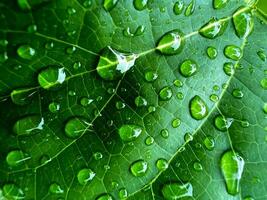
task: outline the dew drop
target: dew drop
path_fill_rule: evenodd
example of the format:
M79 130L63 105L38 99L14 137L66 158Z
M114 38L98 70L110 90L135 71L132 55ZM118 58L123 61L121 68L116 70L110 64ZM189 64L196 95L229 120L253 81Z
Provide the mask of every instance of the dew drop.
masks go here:
M77 70L81 68L82 65L81 62L75 62L73 65L73 69Z
M43 88L48 90L49 89L54 89L59 88L60 85L63 84L66 78L66 74L64 68L60 68L55 66L49 66L41 71L38 75L38 79L39 85Z
M222 35L225 31L228 25L228 20L225 18L220 19L212 18L211 20L199 29L199 33L204 37L211 39L213 39L217 37Z
M151 113L156 111L156 107L154 106L149 106L148 108L148 112Z
M147 7L148 0L134 0L133 3L134 6L136 10L142 11L143 10Z
M111 195L106 193L107 194L103 194L96 198L96 200L114 200L112 196ZM113 0L109 0L111 1Z
M162 129L160 133L163 138L167 139L169 136L169 131L166 129Z
M264 103L263 105L263 109L264 113L266 113L267 115L267 103Z
M147 106L147 100L143 97L139 96L135 98L135 105L138 107L143 107Z
M235 70L234 68L235 68L233 63L229 62L228 62L224 64L223 69L226 75L231 76L234 74Z
M128 190L127 192L126 188L121 188L119 191L118 195L120 199L126 199L128 196Z
M64 193L64 191L58 183L52 183L49 187L49 192L53 194L60 194Z
M104 8L106 11L110 11L115 7L119 0L104 0L103 4Z
M114 80L121 76L121 75L129 70L135 63L135 61L138 57L137 55L133 54L125 53L121 53L118 51L110 47L106 47L101 53L101 55L98 62L97 68L97 72L101 78L102 77L105 80Z
M176 29L174 30L173 30L164 34L159 41L157 45L157 50L161 52L163 54L168 55L172 55L180 53L182 51L184 44L183 34L177 29Z
M92 181L96 174L92 170L88 168L83 168L85 169L80 170L77 175L78 182L82 185L86 185L88 183Z
M179 88L183 86L183 82L178 79L174 80L173 84L177 87Z
M203 140L204 145L207 150L212 151L214 149L215 145L215 140L212 138L214 137L208 136L206 138L205 136L204 142Z
M142 160L138 160L134 162L133 162L130 167L130 170L133 176L134 175L136 177L141 177L145 175L148 169L148 163L146 161Z
M240 182L242 175L244 167L244 163L245 165L243 158L235 152L232 151L232 150L228 150L230 151L225 152L221 158L221 162L220 165L222 173L223 174L227 189L228 193L232 195L235 195L239 193L240 187Z
M211 94L210 96L210 100L213 102L218 102L219 100L219 96L215 94Z
M193 140L193 135L191 133L187 132L184 136L184 141L187 143Z
M83 2L83 6L86 8L90 8L92 5L92 0L86 0Z
M32 115L30 116L29 116L22 118L15 122L14 127L13 125L13 130L15 134L20 135L33 135L43 130L44 122L44 118L43 118L38 115Z
M80 104L84 107L86 107L90 105L93 101L94 100L87 97L82 97L80 100Z
M145 73L145 78L147 82L152 82L156 80L158 78L158 74L157 73L152 71L149 71Z
M238 47L234 45L229 45L225 47L224 52L224 53L226 57L235 61L237 61L242 58L243 54L242 50Z
M71 47L66 48L66 53L70 55L74 53L76 51L76 47L75 46L71 46Z
M49 50L53 49L54 45L54 43L52 42L48 42L45 44L45 48Z
M176 118L172 120L172 127L174 128L178 128L180 126L181 122L182 121L178 118Z
M196 4L195 0L191 0L191 1L187 7L186 6L185 13L184 12L185 16L189 16L193 14L195 10L195 4Z
M138 26L134 34L136 36L140 36L144 34L146 28L144 27L146 26L141 25L139 26Z
M211 46L207 48L207 54L210 59L215 59L217 57L218 53L216 48Z
M120 101L117 101L116 104L116 108L119 110L123 110L121 109L125 108L125 106L126 106L124 102Z
M23 59L27 60L31 60L36 54L35 48L34 50L31 46L27 45L23 45L21 46L17 49L17 52L18 56L22 58Z
M182 92L178 92L176 95L179 100L183 100L184 96Z
M221 115L217 115L214 120L215 127L219 130L225 132L223 131L227 131L228 128L232 125L233 121L233 119L231 118L225 118L225 117Z
M236 33L238 37L243 38L247 37L253 30L254 26L254 20L252 15L250 11L245 11L244 13L244 8L246 7L241 7L234 13L233 18L233 20Z
M8 60L8 57L7 52L3 52L5 53L0 53L0 63L3 63Z
M167 200L173 200L191 197L193 196L193 188L191 184L192 183L179 184L181 183L169 183L164 185L161 191L163 195L163 197Z
M184 3L183 0L179 0L174 4L173 11L175 15L180 15L183 11L184 7Z
M153 144L154 142L154 138L152 136L148 136L145 140L145 144L149 146Z
M213 0L213 7L216 9L221 9L225 7L229 1L230 0Z
M100 152L96 152L93 154L93 158L96 160L99 160L103 158L103 154Z
M37 31L37 26L34 24L27 27L27 32L32 33L38 32Z
M9 184L4 184L2 191L3 193L4 199L11 200L18 200L25 199L25 195L22 189L20 188L16 185L12 183L7 183ZM2 194L1 197L2 199Z
M267 57L264 51L263 50L259 50L257 53L258 56L264 63L267 59Z
M11 151L7 154L6 161L8 165L12 167L16 167L21 165L27 160L31 158L29 157L25 157L24 153L20 150L15 150Z
M139 137L142 132L142 128L140 126L129 124L125 125L123 125L119 128L118 132L120 136L121 139L125 142L131 142L135 140Z
M200 120L204 118L208 115L208 108L205 102L197 95L191 99L190 104L190 112L192 117L197 120Z
M193 166L194 170L198 171L202 171L203 169L203 168L200 162L194 162Z
M21 10L26 11L31 10L31 6L28 1L29 0L17 0L18 5Z
M79 137L88 130L90 130L87 128L91 127L91 123L90 125L85 119L81 118L78 118L76 117L69 120L68 121L65 126L65 133L68 137L73 138L77 138Z
M160 160L159 158L156 162L156 166L159 171L165 171L168 167L169 165L167 160L162 158Z
M181 75L183 75L185 77L190 77L194 75L197 71L199 67L198 66L196 62L192 60L187 59L189 60L185 60L180 66L180 71Z
M232 95L236 98L240 99L244 96L243 92L239 89L234 89L232 93Z
M160 99L164 101L170 100L173 94L173 93L170 87L164 87L164 88L160 90L159 95Z
M20 89L15 89L11 92L10 97L11 95L11 99L14 104L22 106L31 103L31 102L33 95L38 91L34 91L33 88L18 88Z
M267 78L263 78L265 79L262 79L260 83L263 89L267 90Z

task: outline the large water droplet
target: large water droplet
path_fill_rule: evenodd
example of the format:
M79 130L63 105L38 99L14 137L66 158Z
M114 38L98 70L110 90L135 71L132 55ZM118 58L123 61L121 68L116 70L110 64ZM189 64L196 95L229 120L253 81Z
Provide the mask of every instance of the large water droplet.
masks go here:
M37 133L41 131L39 130L42 130L44 125L44 118L41 117L37 115L31 115L18 120L14 125L13 128L14 133L15 133L18 135L32 135Z
M242 175L244 167L244 163L245 165L243 158L235 152L234 152L231 150L224 153L221 159L221 163L220 164L222 173L224 177L228 193L232 195L235 195L239 193L240 186L240 182Z
M7 162L9 166L14 167L16 167L23 164L26 160L30 159L30 157L26 157L22 151L20 150L14 150L12 151L11 151L7 154L6 161Z
M121 75L129 70L135 63L135 61L138 57L137 55L133 54L120 53L119 51L115 50L110 47L106 47L101 53L100 59L99 59L97 67L97 72L101 78L102 77L105 80L114 80L121 76Z
M213 39L217 37L222 35L225 31L228 25L228 19L224 18L217 20L219 19L212 18L210 21L199 29L199 33L204 37L211 39Z
M130 170L132 174L136 177L140 177L145 175L148 169L148 163L146 161L142 160L138 160L134 162L133 162L130 167Z
M167 169L169 164L168 165L168 161L165 159L161 159L163 158L159 159L156 161L156 166L159 171L163 171Z
M17 49L17 53L19 57L24 58L22 59L30 60L34 57L36 53L35 48L34 50L31 46L27 45L23 45L21 46Z
M190 77L194 75L197 71L198 67L197 63L195 61L191 60L187 59L189 60L185 60L180 66L180 70L181 74L185 77Z
M119 0L104 0L103 5L106 11L110 11L115 7Z
M12 91L10 95L11 97L12 102L17 105L21 105L21 106L29 104L31 101L33 96L37 91L32 88L18 88L20 89L16 89Z
M4 200L20 200L25 199L25 195L23 191L23 190L16 185L12 183L8 183L10 184L4 184L2 192L3 192ZM1 197L2 199L2 194Z
M169 32L168 32L162 36L157 45L157 50L159 50L162 54L171 55L180 53L182 51L184 44L183 33L176 29Z
M66 77L66 74L64 68L59 68L54 66L50 66L42 70L38 75L38 80L39 84L42 88L47 89L58 88L60 84L61 84L65 81Z
M236 33L240 38L246 37L252 32L254 25L254 20L252 15L250 11L248 11L248 10L244 12L244 7L240 7L234 14L233 16L233 20Z
M170 100L173 94L172 90L170 89L172 88L167 87L163 87L165 88L161 89L159 95L160 99L165 101Z
M119 191L118 195L120 199L126 199L128 196L128 190L127 192L126 188L121 188Z
M169 183L164 185L161 191L163 195L163 197L167 200L176 200L181 199L187 197L192 197L193 195L193 188L191 184L192 183L179 184L181 183Z
M230 0L213 0L213 7L216 9L220 9L225 7L229 1Z
M241 57L242 59L243 54L242 49L237 46L233 45L229 45L225 47L224 52L224 53L226 57L235 61L238 61Z
M182 12L184 8L184 4L183 0L178 0L174 5L173 10L176 15L180 15Z
M52 183L49 187L49 192L53 194L60 194L64 193L64 191L58 183Z
M86 121L86 120L82 118L78 118L76 117L69 120L68 121L65 126L65 132L68 137L73 138L77 138L79 137L88 130L91 126L91 124Z
M144 10L147 6L148 0L134 0L133 3L133 4L135 8L136 9L140 11Z
M142 132L142 128L136 125L128 124L126 125L124 125L119 128L118 132L120 136L121 139L125 142L131 142L135 140L139 137Z
M187 7L186 6L185 12L185 16L189 16L193 14L195 10L195 4L196 4L195 0L191 0L191 1Z
M86 185L88 182L92 181L96 174L91 169L87 168L80 170L77 175L78 182L82 185Z
M197 120L200 120L204 118L208 115L208 108L205 102L197 95L191 99L190 104L190 112L192 117Z

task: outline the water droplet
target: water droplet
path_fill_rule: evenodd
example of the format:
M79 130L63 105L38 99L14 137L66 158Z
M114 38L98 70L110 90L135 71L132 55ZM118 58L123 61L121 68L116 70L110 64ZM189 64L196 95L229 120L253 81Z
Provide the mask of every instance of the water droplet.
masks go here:
M109 194L104 194L100 195L100 196L95 199L97 200L113 200L113 197ZM109 0L112 1L114 0Z
M246 7L241 7L234 13L233 18L233 20L236 33L238 37L243 38L247 37L252 31L254 27L254 20L252 15L250 11L244 11L244 8Z
M118 1L119 0L104 0L103 5L105 10L107 11L111 11L116 5Z
M179 88L183 86L183 82L178 79L176 79L173 83L176 87L180 87Z
M136 9L140 11L144 10L147 6L148 0L134 0L133 3L133 4L135 8Z
M17 52L18 56L22 58L27 60L31 60L36 54L36 53L35 49L34 49L28 45L24 45L20 46L17 50Z
M41 165L43 165L51 161L51 158L47 155L42 155L39 161Z
M256 200L252 197L248 196L243 199L244 200Z
M93 101L94 100L87 97L82 97L80 101L80 104L84 107L86 107L90 105Z
M66 77L66 74L64 68L59 68L54 66L50 66L42 70L38 75L38 81L41 87L45 89L58 88L60 84L61 84L65 81Z
M20 150L15 150L11 151L7 154L6 161L8 165L12 167L16 167L23 164L26 160L30 159L30 157L25 157L24 153Z
M64 193L64 191L58 183L52 183L49 187L49 192L53 194L60 194Z
M156 166L159 171L165 171L168 167L169 165L167 160L165 159L161 159L163 158L159 159L156 161Z
M26 11L31 10L31 6L28 1L29 0L17 0L18 5L21 10Z
M176 95L179 100L181 100L185 97L184 96L182 92L178 92L177 95Z
M246 119L245 121L241 121L241 126L245 128L247 128L251 125L250 124Z
M172 127L174 128L178 128L180 126L181 122L182 121L178 118L176 118L172 120Z
M86 0L83 2L83 6L86 8L90 8L92 5L92 0Z
M229 62L228 62L224 64L223 69L226 75L231 76L234 74L235 70L234 68L235 68L233 63Z
M31 103L31 102L33 95L38 91L33 90L33 88L18 88L20 89L16 89L12 91L10 97L11 95L11 99L14 104L22 106Z
M173 94L171 88L169 87L164 87L164 88L160 90L159 96L161 100L165 101L170 100Z
M149 106L148 111L150 113L155 112L156 111L156 107L152 106Z
M136 125L126 124L128 125L124 125L119 128L118 132L120 136L121 139L125 142L131 142L135 140L139 137L142 132L142 128Z
M242 175L244 167L244 163L245 165L243 158L239 155L231 150L224 153L221 159L221 163L220 164L222 173L224 177L228 193L232 195L235 195L239 193L240 186L240 182Z
M220 89L221 88L217 85L214 85L213 88L214 91L219 91Z
M196 5L195 0L191 0L191 1L187 7L186 6L185 12L185 16L189 16L193 14L195 10L195 3Z
M160 133L163 138L167 139L169 136L169 131L167 129L163 129L163 131L162 129Z
M164 185L161 191L163 195L164 198L168 200L176 200L186 197L192 197L193 195L193 188L191 184L192 183L179 184L181 183L169 183Z
M124 102L120 101L117 101L116 103L116 107L119 111L120 110L124 108L126 107L124 106L126 106Z
M92 169L86 168L81 170L80 170L77 175L78 182L82 185L85 185L91 181L92 181L96 174L96 173L91 170Z
M211 94L210 96L210 100L214 102L218 102L219 100L219 96L218 96L215 94Z
M152 136L148 136L145 140L145 144L149 146L153 144L154 142L154 138Z
M178 30L176 29L174 30L173 30L164 34L159 41L157 45L157 50L161 52L162 54L171 55L177 54L181 52L183 48L184 44L184 40L182 36L184 35Z
M193 167L196 171L202 171L203 169L203 168L200 162L194 162Z
M76 92L72 90L71 89L68 93L68 95L72 97L76 96Z
M236 98L240 99L244 96L243 92L239 89L234 89L232 93L232 95Z
M191 99L190 104L190 112L192 117L197 120L200 120L204 118L208 115L208 108L205 102L197 95Z
M71 47L66 48L66 53L70 55L74 53L76 51L76 47L75 46L71 46Z
M81 68L82 65L81 62L75 62L73 65L73 69L78 70L80 68Z
M27 32L32 33L38 32L37 31L37 26L33 24L33 25L28 26L27 28Z
M135 98L135 105L138 107L142 107L147 106L147 100L144 98L140 96L139 96Z
M75 8L70 7L67 9L67 13L70 15L73 15L77 12Z
M258 56L264 63L267 59L267 57L264 51L263 50L259 50L257 53Z
M207 150L212 151L214 149L215 145L215 140L212 138L214 137L208 136L206 138L205 136L204 142L203 140L204 145Z
M103 154L100 152L95 152L93 155L93 156L95 160L99 160L103 158Z
M0 46L5 47L7 46L9 42L8 41L4 39L0 39Z
M263 109L264 113L266 113L267 115L267 103L264 103L263 105Z
M73 138L77 138L79 137L88 130L89 127L91 127L91 123L90 125L85 119L75 117L69 120L68 121L65 126L65 132L68 137Z
M187 132L184 136L184 141L188 143L189 142L193 140L193 135L191 133Z
M148 163L146 161L142 160L138 160L134 162L133 162L130 167L130 170L132 174L136 177L140 177L145 175L148 169Z
M52 42L48 42L45 44L45 48L49 50L53 48L54 47L54 43Z
M183 75L185 77L190 77L194 75L197 71L198 70L198 66L196 62L192 60L188 60L190 59L186 60L180 65L180 71L181 75Z
M183 0L178 0L174 5L173 9L174 13L174 14L179 15L181 14L184 8L184 4Z
M207 54L210 59L215 59L217 57L218 53L216 48L215 47L211 47L211 46L207 48Z
M262 79L260 83L263 89L267 90L267 78L263 78L265 79Z
M126 188L122 188L121 190L120 188L118 195L120 199L126 199L128 196L128 190L127 192Z
M134 35L136 36L140 36L144 34L145 30L145 26L141 25L142 26L138 26L136 30Z
M152 71L149 71L145 73L145 78L147 82L152 82L156 80L158 78L158 74L157 73Z
M242 50L238 47L234 45L229 45L225 47L224 52L224 53L226 57L235 61L237 61L242 58L243 54Z
M213 0L213 7L216 9L221 9L225 7L229 1L230 0Z
M199 29L199 33L204 37L211 39L213 39L217 37L222 35L225 31L229 23L227 18L223 18L218 20L219 19L213 18L210 21Z
M8 183L10 184L4 184L2 192L4 193L1 196L1 198L9 200L18 200L25 199L25 195L22 189L20 188L16 185L12 183Z
M101 53L100 59L99 59L97 67L97 72L101 78L102 77L105 80L114 80L121 76L121 75L129 70L135 63L135 61L138 57L138 56L134 54L124 53L120 53L119 51L115 50L110 47L106 47Z
M15 133L18 135L32 135L37 133L41 130L43 130L44 122L44 118L41 117L37 115L31 115L18 120L14 125L13 128L14 133Z
M7 52L3 52L5 53L0 53L0 63L3 63L8 60L8 57Z
M233 121L233 119L231 118L225 118L225 117L221 115L217 115L214 120L215 127L219 130L222 131L227 131L227 130L231 125Z

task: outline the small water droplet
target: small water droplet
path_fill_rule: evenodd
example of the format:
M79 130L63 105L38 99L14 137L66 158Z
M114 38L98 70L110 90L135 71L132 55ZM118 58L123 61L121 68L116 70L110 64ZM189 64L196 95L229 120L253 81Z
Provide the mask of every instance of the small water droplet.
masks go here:
M136 177L140 177L145 175L148 169L148 163L146 161L142 160L138 160L134 162L133 162L130 167L130 170L132 174Z
M95 160L99 160L103 158L103 154L100 152L95 152L93 155L93 156Z
M242 157L235 152L234 153L231 149L230 151L225 152L221 158L221 162L220 165L222 173L224 177L228 193L232 195L235 195L239 193L240 187L240 182L242 175L245 163Z
M127 192L126 188L121 188L119 191L118 195L120 199L126 199L128 196L128 190Z
M123 125L119 128L118 132L119 134L121 139L125 142L131 142L135 140L139 137L142 132L142 128L136 125L128 124L127 125Z
M154 106L149 106L148 108L148 112L151 113L156 111L156 107Z
M136 10L142 11L143 10L147 7L148 0L134 0L133 3L134 6Z
M168 200L183 199L181 198L192 197L193 195L193 185L192 187L191 183L179 184L181 183L169 183L164 185L161 191L163 195L164 198Z
M73 69L77 70L81 68L82 65L81 62L75 62L73 65Z
M208 115L208 108L206 104L202 99L202 98L197 95L191 99L190 104L189 106L191 115L194 119L199 120L203 119L204 118Z
M17 49L17 52L18 56L22 58L23 59L27 60L31 60L36 54L35 48L34 50L31 46L27 45L23 45L21 46Z
M106 11L110 11L115 7L118 2L118 0L104 0L103 4L104 8Z
M211 20L199 29L199 33L204 37L211 39L213 39L217 37L222 35L225 31L228 25L228 19L224 18L220 19L212 18Z
M125 108L125 106L126 106L124 102L120 101L117 101L116 104L116 108L119 110L123 110L121 109Z
M235 68L233 63L232 62L228 62L224 64L223 69L226 75L231 76L234 74L235 70L234 68Z
M215 140L212 138L214 137L208 136L206 138L205 136L204 142L203 140L204 145L207 150L212 151L214 149L215 145Z
M59 88L60 85L63 84L66 78L66 74L64 68L60 68L55 66L49 66L41 71L38 75L38 79L39 85L43 88L48 90L49 89L54 89Z
M162 54L171 55L177 54L181 52L183 48L184 44L184 40L182 36L183 36L182 32L180 30L176 29L174 30L173 30L164 34L159 41L157 45L157 50L161 52Z
M234 89L232 93L232 95L236 98L240 99L244 96L243 92L239 89Z
M64 191L58 183L52 183L49 187L49 192L53 194L60 194L64 193Z
M193 140L193 135L191 133L187 132L184 136L184 141L187 143Z
M7 52L2 52L4 53L0 53L0 63L3 63L8 60L8 57Z
M145 140L145 144L149 146L153 144L154 142L154 138L152 136L148 136Z
M167 139L169 136L169 131L166 129L162 129L160 133L163 138Z
M176 95L179 100L183 100L184 96L182 92L178 92Z
M254 19L250 11L249 10L245 11L244 10L245 7L240 7L240 8L236 10L236 11L233 15L233 20L236 33L238 37L243 38L247 37L253 30L254 26Z
M76 51L76 47L74 46L70 46L72 47L67 47L66 49L66 53L70 55L74 53Z
M198 66L196 62L192 60L187 59L189 60L185 60L180 66L180 71L181 75L183 75L185 77L190 77L194 75L197 71L199 67Z
M172 120L172 127L174 128L178 128L180 126L181 122L182 121L178 118L176 118Z
M213 7L216 9L221 9L225 7L229 1L230 0L213 0Z
M90 8L92 5L92 0L86 0L83 2L83 6L86 8Z
M160 90L159 95L160 99L164 101L170 100L173 94L173 93L170 87L164 87L164 88Z
M147 82L152 82L156 80L158 78L158 74L157 73L152 71L149 71L145 73L145 78Z
M215 94L211 94L210 96L210 100L214 102L218 102L219 100L219 96Z
M210 59L215 59L217 57L218 53L216 48L211 46L207 48L207 54Z
M114 200L112 196L109 194L104 194L100 195L100 196L95 199L97 200ZM109 0L112 1L114 0Z
M90 125L85 119L81 118L74 117L67 121L67 122L65 126L65 133L68 137L73 138L77 138L79 137L88 130L90 130L87 128L91 127L91 123Z
M14 104L22 106L25 105L30 104L34 94L36 94L37 91L33 90L33 88L18 88L20 89L15 89L11 92L10 97L11 95L11 99Z
M203 169L203 168L200 162L194 162L193 167L196 171L202 171Z
M92 181L96 174L96 173L92 171L92 170L88 168L83 168L85 169L80 170L77 175L78 182L82 185L86 185L88 183Z
M260 83L263 89L267 90L267 78L263 78Z
M188 5L185 10L185 16L189 16L193 14L195 10L195 4L196 4L195 0L191 0L191 1Z
M11 151L7 154L6 161L8 165L12 167L16 167L22 165L26 160L30 159L30 157L26 157L24 154L21 150L15 150Z
M43 118L38 115L31 115L20 119L14 124L13 129L14 133L18 135L32 135L37 133L41 131L39 130L43 130L44 122L44 118Z
M68 93L68 95L72 97L76 96L76 92L72 90L71 89Z
M224 50L224 54L226 57L235 61L237 61L242 58L243 54L242 50L238 46L232 45L227 45Z
M37 31L37 27L34 23L33 25L29 25L27 28L27 32L32 33L38 32Z
M169 165L167 160L162 158L160 160L159 158L156 162L156 166L159 171L165 171L168 167Z
M177 87L179 88L183 86L183 82L178 79L174 80L173 84Z
M267 59L267 57L264 51L263 50L259 50L257 53L258 56L264 63Z
M147 106L147 100L143 97L139 96L135 98L135 105L138 107L143 107Z
M179 0L174 4L173 11L175 15L180 15L183 11L184 7L184 3L183 0Z
M67 7L67 12L69 15L73 15L77 13L75 12L77 12L75 8L71 7L69 7L68 9Z
M84 107L86 107L90 105L93 101L94 100L87 97L82 97L80 100L80 104Z

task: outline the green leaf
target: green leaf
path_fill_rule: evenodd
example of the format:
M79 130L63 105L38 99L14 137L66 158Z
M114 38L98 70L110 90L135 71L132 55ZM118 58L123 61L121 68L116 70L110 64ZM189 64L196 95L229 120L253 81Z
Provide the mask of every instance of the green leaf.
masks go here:
M156 0L138 1L108 0L102 1L80 0L2 0L0 4L0 104L0 199L75 199L102 200L107 199L162 200L184 199L215 200L253 199L260 200L267 199L266 187L267 183L267 118L266 114L267 92L267 69L266 65L267 45L267 28L264 17L264 1L235 0L231 1L193 0Z

